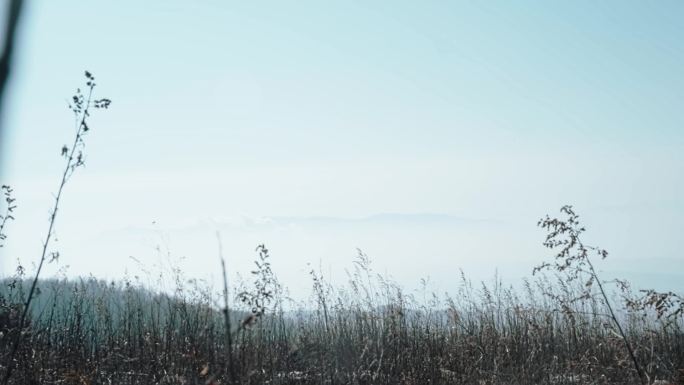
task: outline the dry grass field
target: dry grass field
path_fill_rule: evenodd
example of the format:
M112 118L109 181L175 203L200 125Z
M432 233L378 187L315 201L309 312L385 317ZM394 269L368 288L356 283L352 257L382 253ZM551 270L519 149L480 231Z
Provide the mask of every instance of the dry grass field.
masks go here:
M259 259L262 269L254 272L254 281L231 290L230 343L227 336L221 294L179 276L174 295L155 292L136 281L116 283L88 279L79 281L43 280L23 332L23 341L15 358L16 369L9 384L466 384L637 384L641 382L617 329L613 325L602 300L595 296L576 299L584 290L583 284L569 284L548 274L525 283L522 293L503 286L498 282L473 284L464 276L454 276L460 289L452 296L433 293L407 294L397 285L372 272L370 261L361 254L344 287L332 287L317 273L312 271L312 295L309 301L297 302L288 299L269 267L267 257ZM682 383L684 360L684 327L681 314L667 313L658 318L655 310L621 308L619 318L650 383ZM0 357L5 371L12 339L18 334L17 321L30 281L5 281L0 295Z

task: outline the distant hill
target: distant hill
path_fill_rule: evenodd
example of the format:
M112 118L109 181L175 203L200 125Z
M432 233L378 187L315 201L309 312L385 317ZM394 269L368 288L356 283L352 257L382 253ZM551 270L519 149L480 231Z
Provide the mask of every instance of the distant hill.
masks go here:
M156 316L162 319L169 316L171 309L185 308L188 313L202 312L207 316L219 320L222 316L218 303L219 298L214 298L211 294L199 288L183 288L172 295L153 290L137 283L100 280L92 277L74 280L60 279L49 279L39 280L30 311L30 317L33 322L49 322L53 318L79 313L85 314L106 313L114 320L120 320L124 313L129 315L137 309L142 309L146 312L153 308L157 310ZM0 304L6 313L11 304L23 303L30 289L31 281L27 279L17 281L9 278L0 280ZM236 321L245 317L246 312L233 312L232 316Z

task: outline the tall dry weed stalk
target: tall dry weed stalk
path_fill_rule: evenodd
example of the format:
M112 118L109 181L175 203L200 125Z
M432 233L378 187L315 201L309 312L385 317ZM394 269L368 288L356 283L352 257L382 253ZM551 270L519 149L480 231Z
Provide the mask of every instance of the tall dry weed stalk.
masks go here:
M96 85L94 76L89 72L85 70L86 84L86 95L78 88L69 105L69 109L74 113L75 131L74 138L70 147L65 144L61 150L61 154L65 159L65 165L50 214L47 233L43 245L37 268L28 293L24 303L19 323L19 331L16 335L10 353L6 371L3 377L3 384L7 385L15 366L15 356L21 343L28 313L35 294L41 272L46 261L50 263L59 259L59 251L49 251L62 195L68 181L77 169L85 164L85 156L83 151L85 146L84 138L90 130L88 123L91 108L100 109L107 109L112 102L105 98L97 99L93 98L93 92Z
M223 287L223 293L224 306L222 310L225 324L226 348L227 361L228 367L229 379L231 382L235 381L234 362L232 348L233 348L232 335L232 330L230 314L229 297L229 290L228 277L225 259L223 255L223 248L220 233L217 231L216 235L219 249L218 251L222 269Z
M566 218L552 218L548 216L539 220L538 226L546 230L547 234L543 245L548 248L557 251L553 263L545 262L534 268L534 273L544 270L551 270L562 274L570 282L580 279L584 279L584 289L572 301L587 299L591 298L593 285L596 285L605 305L609 312L610 319L617 328L640 379L644 383L648 384L650 382L638 361L633 348L626 334L620 321L614 311L603 284L592 262L591 255L604 259L608 256L608 252L600 247L585 245L581 239L581 235L587 230L579 223L579 216L570 205L565 205L560 210ZM565 311L573 321L575 319L573 313L567 305L563 304ZM561 280L560 285L565 284Z

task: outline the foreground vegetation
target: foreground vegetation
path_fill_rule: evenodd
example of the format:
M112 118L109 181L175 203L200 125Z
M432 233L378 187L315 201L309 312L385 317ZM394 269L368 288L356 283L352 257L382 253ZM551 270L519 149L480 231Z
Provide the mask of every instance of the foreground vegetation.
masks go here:
M640 383L618 331L612 326L604 303L596 296L576 300L585 287L567 284L565 280L542 277L526 282L520 294L496 282L474 286L461 274L458 292L453 296L424 293L405 294L399 286L373 274L369 260L361 253L345 287L333 288L315 271L311 271L313 293L310 300L299 304L287 299L268 265L268 256L259 259L261 269L255 272L254 282L232 290L237 309L231 312L232 344L229 358L224 316L219 306L221 295L195 283L178 286L173 295L150 291L134 280L117 283L89 279L79 281L51 280L42 282L17 359L17 367L10 384L221 384L233 383L252 384L607 384ZM684 338L682 317L661 316L646 310L624 310L621 320L649 379L676 379L684 365ZM4 364L22 301L31 282L9 279L0 295L1 352Z

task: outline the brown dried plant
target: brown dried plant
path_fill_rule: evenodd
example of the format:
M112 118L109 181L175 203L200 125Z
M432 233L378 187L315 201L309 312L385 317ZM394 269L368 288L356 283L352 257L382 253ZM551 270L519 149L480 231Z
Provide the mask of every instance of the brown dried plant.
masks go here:
M547 231L546 240L542 243L546 247L556 251L553 263L545 262L533 268L533 274L546 270L555 271L562 274L570 282L580 279L585 279L584 288L575 299L578 300L591 298L594 284L598 287L599 294L609 313L610 319L618 330L638 375L642 382L649 383L646 375L637 359L632 346L623 328L614 311L604 287L604 283L599 276L591 260L591 255L604 259L608 256L608 252L600 247L585 245L581 239L581 235L587 230L580 224L579 217L571 205L565 205L559 210L566 218L552 218L548 216L539 220L538 226ZM569 315L574 322L574 317L568 306L563 303L563 312Z

